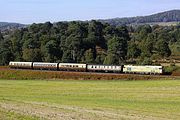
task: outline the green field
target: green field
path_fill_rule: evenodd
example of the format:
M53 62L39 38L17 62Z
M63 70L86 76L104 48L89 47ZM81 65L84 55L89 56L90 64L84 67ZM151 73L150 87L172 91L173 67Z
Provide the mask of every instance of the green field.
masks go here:
M61 80L63 81L20 80L0 80L0 119L7 120L17 120L29 120L40 119L69 120L73 119L77 120L81 119L88 120L130 120L136 120L143 119L154 120L152 119L158 120L171 119L175 120L180 118L180 80L173 80L145 81L73 81L69 81Z

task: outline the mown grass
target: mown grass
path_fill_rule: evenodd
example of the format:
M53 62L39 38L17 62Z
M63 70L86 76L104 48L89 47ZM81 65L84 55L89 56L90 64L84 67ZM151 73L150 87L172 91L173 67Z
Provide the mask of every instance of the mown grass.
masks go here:
M32 104L29 106L34 106L38 111L38 105L44 106L48 105L46 109L49 111L54 107L63 106L67 106L72 108L77 107L81 109L87 109L99 111L107 111L108 114L110 110L114 114L121 115L123 119L143 119L145 118L152 119L152 117L156 119L180 119L180 80L152 81L63 81L52 81L30 80L26 81L20 80L0 80L0 118L5 117L9 118L13 116L15 118L36 119L41 118L40 113L36 113L34 118L34 113L33 115L28 112L26 114L26 109L22 112L17 110L17 107L22 107L28 104ZM3 112L9 110L9 108L3 107L9 105L14 110L10 112ZM81 119L81 116L76 116L75 119ZM97 117L95 116L91 118L89 119L94 119ZM16 105L16 109L11 106ZM66 108L63 108L64 111L67 111ZM108 119L113 119L113 114L112 117ZM99 116L99 120L100 118L103 116ZM80 113L84 114L82 111Z
M3 120L37 120L40 118L36 117L23 115L10 111L0 110L0 119Z

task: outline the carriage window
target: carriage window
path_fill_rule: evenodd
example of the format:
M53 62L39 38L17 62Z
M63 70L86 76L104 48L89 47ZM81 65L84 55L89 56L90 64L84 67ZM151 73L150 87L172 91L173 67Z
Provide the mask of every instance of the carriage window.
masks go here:
M131 71L131 68L127 68L128 71Z

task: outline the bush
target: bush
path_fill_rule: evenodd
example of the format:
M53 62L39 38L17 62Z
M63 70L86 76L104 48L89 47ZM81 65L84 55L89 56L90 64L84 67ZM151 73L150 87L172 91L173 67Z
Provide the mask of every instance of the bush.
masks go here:
M165 74L172 74L172 72L178 70L179 68L179 67L174 65L174 64L169 65L171 66L165 66L164 69Z

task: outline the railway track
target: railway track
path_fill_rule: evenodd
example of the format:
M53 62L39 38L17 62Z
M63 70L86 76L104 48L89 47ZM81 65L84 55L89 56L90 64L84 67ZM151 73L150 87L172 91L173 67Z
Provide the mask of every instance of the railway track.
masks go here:
M4 66L0 66L0 70L10 70L10 68L5 66L4 68Z

